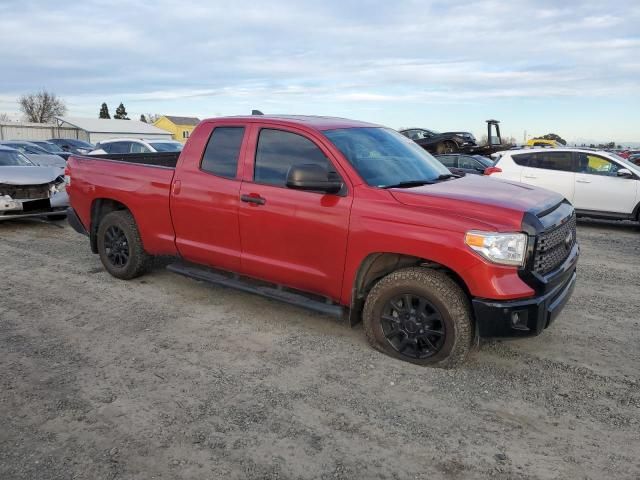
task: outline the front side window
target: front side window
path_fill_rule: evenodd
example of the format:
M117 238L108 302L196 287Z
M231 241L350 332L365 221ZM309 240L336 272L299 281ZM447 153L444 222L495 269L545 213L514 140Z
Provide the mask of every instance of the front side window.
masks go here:
M457 156L453 155L441 155L443 156L438 156L436 157L441 163L447 167L452 168L458 167L457 166Z
M578 173L583 173L607 176L617 176L617 172L621 167L617 164L603 157L596 155L584 153L577 153L577 169Z
M472 157L465 156L461 156L459 159L459 168L477 170L484 169L484 165L482 165L479 161Z
M287 175L290 168L295 165L308 164L318 165L327 170L328 175L337 174L331 163L317 145L307 138L298 134L274 129L261 129L256 152L254 174L254 182L284 187L286 186Z
M437 160L417 144L394 130L380 127L364 127L360 128L347 128L323 131L324 135L337 147L366 183L371 186L380 187L386 187L405 182L423 181L428 182L438 181L441 176L450 176L450 171Z
M201 170L219 176L227 178L235 178L237 174L237 169L239 157L245 130L244 127L218 127L213 130L206 147L201 163Z

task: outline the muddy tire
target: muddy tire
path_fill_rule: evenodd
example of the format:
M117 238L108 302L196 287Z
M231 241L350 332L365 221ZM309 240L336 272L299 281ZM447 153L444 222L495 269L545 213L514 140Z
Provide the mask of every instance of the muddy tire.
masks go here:
M450 278L442 272L422 267L412 267L395 271L382 278L371 290L367 297L363 312L364 329L368 340L374 348L395 358L420 365L450 368L463 363L473 343L474 337L473 322L469 302L463 290Z
M148 270L152 257L145 252L136 223L130 212L122 210L109 213L102 220L97 231L97 243L99 256L106 270L114 277L126 280L140 276Z
M438 154L457 153L459 149L458 148L455 142L449 141L444 141L442 142L437 144L436 149L436 153Z

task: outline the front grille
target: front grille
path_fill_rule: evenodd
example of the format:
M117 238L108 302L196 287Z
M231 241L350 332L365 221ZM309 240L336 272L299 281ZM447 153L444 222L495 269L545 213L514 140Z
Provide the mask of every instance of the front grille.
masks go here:
M566 260L577 240L576 235L576 216L574 212L568 221L559 226L554 228L539 235L536 244L533 269L538 274L544 275L556 269Z
M14 185L0 184L0 195L9 195L12 199L19 200L49 199L50 195L50 188L51 184L31 185Z

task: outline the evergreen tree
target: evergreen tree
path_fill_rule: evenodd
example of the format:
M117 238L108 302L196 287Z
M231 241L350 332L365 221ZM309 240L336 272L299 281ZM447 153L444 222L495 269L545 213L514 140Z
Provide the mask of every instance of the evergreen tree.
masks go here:
M141 122L148 123L146 118L144 114L141 114L140 116L140 120Z
M102 119L110 119L111 117L109 112L108 107L106 103L102 103L99 113L99 118Z
M116 112L113 118L118 119L129 120L126 110L122 102L121 102L119 106L117 107Z

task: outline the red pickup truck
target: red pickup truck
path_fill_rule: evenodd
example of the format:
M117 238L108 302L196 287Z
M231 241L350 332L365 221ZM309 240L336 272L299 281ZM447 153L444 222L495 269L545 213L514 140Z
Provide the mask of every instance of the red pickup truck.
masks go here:
M257 293L327 313L347 316L353 325L362 319L368 340L376 348L397 358L422 365L452 366L462 362L477 337L537 335L553 321L570 296L575 283L579 249L576 239L576 219L573 207L558 194L529 186L475 176L455 176L415 143L393 130L368 123L337 118L294 116L255 116L208 119L198 124L180 155L154 154L93 157L70 156L66 173L71 207L68 220L77 231L89 236L91 248L112 275L125 280L139 276L146 270L153 255L170 255L177 261L167 268L188 276Z

